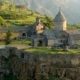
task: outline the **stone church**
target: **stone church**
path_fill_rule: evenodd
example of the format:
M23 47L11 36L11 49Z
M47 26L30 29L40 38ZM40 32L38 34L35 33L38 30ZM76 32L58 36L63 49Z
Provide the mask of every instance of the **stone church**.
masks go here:
M22 27L16 27L16 26L11 28L10 31L17 34L19 35L15 38L20 39L25 39L29 38L32 42L32 46L34 47L43 46L53 47L51 46L57 47L61 47L62 45L66 45L72 47L77 47L79 46L80 48L80 30L68 30L67 27L67 21L62 11L60 9L57 15L56 15L53 21L54 24L53 29L50 29L45 26L44 25L40 18L38 16L36 19L35 23L33 25L29 25ZM5 33L9 30L7 29L2 29L4 28L0 29L0 33Z
M40 19L41 18L36 18L36 21L33 27L32 33L33 32L31 36L32 44L32 46L36 47L39 46L50 46L48 47L56 46L60 47L61 46L64 44L64 45L73 46L73 45L77 46L75 45L80 46L80 31L78 30L76 30L72 31L74 30L70 31L72 30L67 30L67 21L64 15L60 9L58 13L56 16L56 18L55 16L53 23L54 21L54 28L53 29L49 29L45 27Z

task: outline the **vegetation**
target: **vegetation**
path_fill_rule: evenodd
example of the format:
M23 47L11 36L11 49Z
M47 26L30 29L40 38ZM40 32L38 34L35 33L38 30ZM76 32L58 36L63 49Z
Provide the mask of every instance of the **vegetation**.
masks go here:
M43 20L44 25L50 28L54 27L53 26L53 19L45 15L45 18Z
M52 48L46 47L42 47L34 48L36 47L31 47L31 41L26 39L24 40L17 40L9 41L11 42L7 45L11 46L16 47L20 49L24 49L24 51L27 51L34 54L79 54L80 52L80 50L78 49L70 49L66 50L58 48ZM0 45L5 45L5 43L6 42L2 41L1 40Z
M71 24L73 25L69 24L68 25L68 29L71 30L79 29L80 31L80 24Z
M11 73L7 75L4 75L4 79L2 80L18 80L16 76L15 76Z
M17 5L13 5L8 2L6 4L5 1L3 0L5 2L2 2L4 3L0 2L0 7L1 7L0 11L0 15L3 19L4 18L5 21L8 22L13 25L20 25L18 26L22 25L31 24L36 20L34 19L38 16L43 17L45 17L36 12L32 12L34 11L28 9L25 7L18 7ZM0 22L0 24L3 20L0 18L1 19ZM21 6L23 5L18 5Z
M0 16L0 26L3 26L5 23L4 19Z
M44 54L42 53L47 54L79 54L80 52L80 50L78 49L70 49L66 51L65 51L62 49L58 49L52 48L54 49L44 47L41 47L37 48L29 48L24 51L26 51L36 54L36 53L39 54Z
M6 33L5 44L6 45L10 44L11 40L11 32L9 31Z

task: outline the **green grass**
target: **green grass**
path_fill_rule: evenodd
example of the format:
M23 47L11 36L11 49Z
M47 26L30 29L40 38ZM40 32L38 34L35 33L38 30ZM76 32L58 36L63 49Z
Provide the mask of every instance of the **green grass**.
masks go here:
M10 46L19 47L23 48L22 47L24 48L25 46L25 48L29 46L31 44L30 40L13 40L15 41L10 41L12 42L8 45ZM5 43L4 41L0 41L0 44L1 46L6 44Z
M67 51L62 50L64 49L54 49L43 47L40 47L36 48L31 48L24 50L32 53L41 54L41 53L44 54L42 53L47 54L79 54L80 52L80 50L78 49L70 49Z
M4 45L5 44L4 41L0 41L0 45Z
M20 44L29 45L31 42L28 40L15 40L10 43L12 44Z
M67 51L62 50L64 49L56 49L54 48L52 49L48 47L39 47L35 48L30 46L31 42L30 40L15 40L13 41L8 45L13 46L21 49L25 49L23 50L34 54L80 54L80 49L70 49ZM5 42L1 41L3 42L0 42L0 45L5 45Z
M21 10L17 9L16 7L15 10L11 11L11 10L2 9L0 10L0 16L6 21L6 23L9 22L11 25L14 25L15 24L15 25L26 25L26 24L32 24L33 23L38 15L39 17L45 17L42 15L40 13L34 12L31 10L30 9L25 9L24 11L23 9L20 9ZM13 6L12 9L14 9ZM8 7L8 6L7 6ZM11 8L11 7L10 8ZM8 8L9 9L9 8Z

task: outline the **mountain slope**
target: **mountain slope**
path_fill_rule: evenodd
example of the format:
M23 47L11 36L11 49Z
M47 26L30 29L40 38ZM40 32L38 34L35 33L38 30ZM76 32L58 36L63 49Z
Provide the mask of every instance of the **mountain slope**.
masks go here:
M63 12L64 12L65 15L69 23L79 23L80 21L80 9L79 11L80 5L80 0L8 0L12 2L11 3L21 4L24 5L22 4L26 5L26 6L34 11L36 11L42 14L46 14L53 17L54 16L56 15L59 9L59 7L61 7ZM3 1L5 0L1 0Z

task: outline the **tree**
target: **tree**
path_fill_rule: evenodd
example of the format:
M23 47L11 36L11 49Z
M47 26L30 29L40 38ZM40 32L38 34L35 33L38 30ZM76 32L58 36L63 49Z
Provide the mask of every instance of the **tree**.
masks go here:
M9 30L6 34L5 43L7 45L11 43L11 32Z
M0 15L0 26L3 26L5 21L4 20Z
M44 25L50 28L53 26L53 22L51 18L46 16L45 15L45 20L43 21ZM44 23L44 21L45 21L45 22Z

